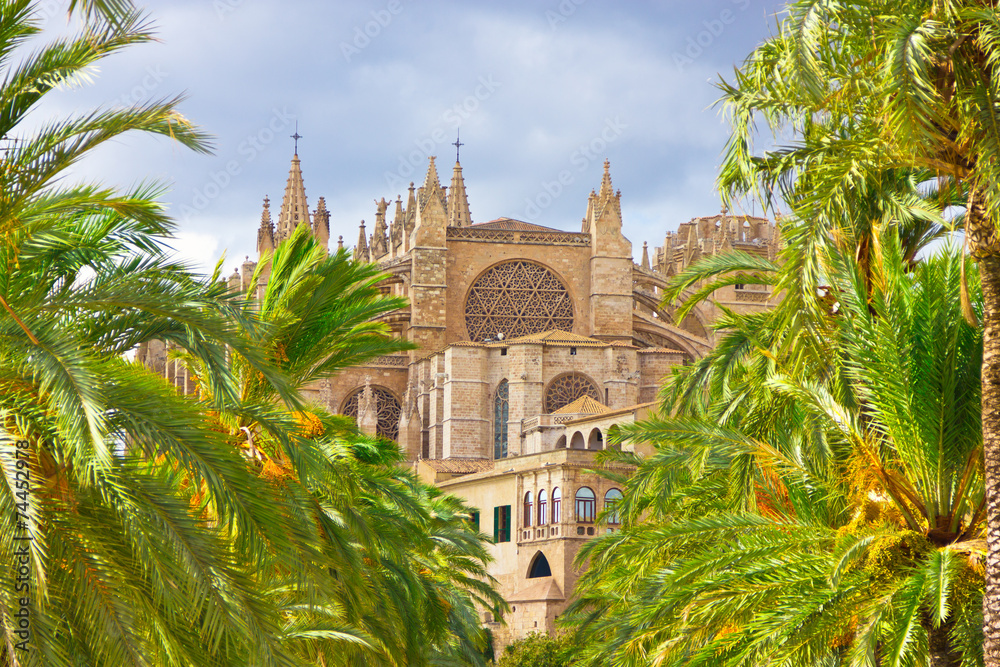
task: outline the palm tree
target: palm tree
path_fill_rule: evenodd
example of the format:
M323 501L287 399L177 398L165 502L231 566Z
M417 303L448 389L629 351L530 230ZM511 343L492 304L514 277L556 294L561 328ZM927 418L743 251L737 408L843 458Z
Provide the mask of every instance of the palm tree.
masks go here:
M471 511L458 500L419 483L411 472L402 469L402 454L394 442L363 437L351 421L328 413L324 406L283 403L273 384L235 350L228 356L238 399L224 404L214 413L215 425L256 466L257 474L281 487L271 493L282 513L297 525L299 540L313 552L302 551L298 558L313 564L290 577L285 559L258 561L258 580L282 611L291 645L304 660L330 665L483 664L484 638L475 605L501 615L506 608L485 568L490 560L482 536L470 525ZM354 262L344 249L329 256L302 225L269 256L264 256L244 296L245 321L258 317L243 333L261 349L297 392L371 358L414 348L408 340L394 337L379 317L405 306L405 299L382 295L379 284L385 277L374 264ZM214 377L196 356L183 351L174 355L186 362L200 395L215 395ZM270 267L265 287L257 288L265 267Z
M816 346L834 351L831 362L823 366L803 365L796 353L783 353L782 332L765 322L783 315L732 317L739 329L724 338L706 401L686 400L677 415L623 429L623 436L656 444L656 453L647 460L636 459L638 473L628 482L622 512L625 529L589 544L580 555L590 562L573 615L590 639L592 664L741 665L778 663L792 665L889 664L982 665L981 595L985 499L982 473L978 375L981 362L981 333L962 320L959 292L963 260L955 249L908 270L898 236L890 229L878 240L869 267L839 253L829 256L835 309L811 328L832 339ZM747 339L757 344L736 352Z
M298 242L273 259L279 277L262 316L214 276L205 281L168 257L161 239L173 230L149 186L125 194L93 186L66 186L59 176L93 148L132 129L168 135L197 150L207 150L206 138L176 111L177 99L50 122L32 134L19 125L46 92L123 47L150 39L148 26L126 1L79 2L83 33L45 46L16 66L10 56L39 32L30 1L7 2L0 8L1 125L10 144L2 158L0 310L0 512L0 560L17 564L19 546L29 544L28 592L21 588L16 567L0 572L1 664L231 665L372 664L430 664L473 652L481 639L473 603L503 611L484 569L488 558L458 501L434 494L396 466L397 449L366 442L334 417L307 410L297 390L306 383L376 354L407 347L367 320L400 304L377 296L378 273ZM198 373L199 396L187 397L122 355L152 339L170 341ZM30 638L20 637L17 617L24 606L30 618Z
M239 303L214 281L205 282L168 257L160 239L173 231L150 185L123 193L93 185L68 185L61 177L91 150L132 130L166 135L197 151L207 151L206 137L178 113L176 99L52 120L31 132L22 123L46 93L122 49L151 39L148 23L126 3L81 3L84 19L80 35L53 41L17 62L13 52L31 47L40 30L33 3L15 0L0 8L0 65L4 69L0 123L6 144L0 163L0 260L5 268L0 274L0 458L4 482L0 496L3 563L17 563L18 546L30 545L27 592L11 567L0 573L4 664L220 664L227 654L255 664L295 664L284 645L279 613L251 584L256 553L294 554L288 528L267 502L269 488L248 469L246 462L205 415L205 407L235 398L233 382L225 382L227 350L235 350L269 380L281 395L294 401L294 394L261 353L237 334L248 321ZM198 359L214 378L214 393L200 405L181 398L161 381L121 357L135 346L153 338L173 342ZM23 608L30 616L31 635L25 648L14 614ZM193 501L196 491L213 499L212 517ZM25 463L31 474L26 489Z
M989 557L985 608L986 654L991 664L1000 664L1000 407L1000 238L997 231L1000 209L1000 104L996 66L1000 55L996 3L982 0L888 0L836 3L821 0L791 2L779 33L754 51L730 83L722 84L725 105L732 112L734 129L719 180L727 197L754 191L768 200L774 192L786 198L806 221L836 221L854 192L871 188L888 169L918 170L937 180L964 203L963 225L969 250L979 265L983 289L984 358L982 371L984 452L986 474ZM791 136L793 141L760 157L752 155L755 124L766 121L780 141ZM967 303L966 317L973 317Z

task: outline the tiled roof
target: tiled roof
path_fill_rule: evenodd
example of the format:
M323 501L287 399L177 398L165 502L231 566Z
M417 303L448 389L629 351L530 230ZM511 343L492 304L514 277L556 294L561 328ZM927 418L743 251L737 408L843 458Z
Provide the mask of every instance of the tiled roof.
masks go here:
M625 415L636 412L644 408L650 408L654 410L658 403L655 401L633 405L628 407L615 410L608 409L606 412L597 414L580 417L564 422L564 425L570 426L576 424L598 419L604 419L621 415Z
M492 470L494 466L494 461L486 459L456 458L449 458L447 459L423 459L422 462L436 471L451 474L468 474Z
M558 330L550 330L542 332L536 333L504 341L504 343L509 345L519 343L540 342L549 345L594 346L606 347L608 344L602 341L577 334Z
M505 230L514 231L524 231L545 232L564 233L564 231L509 218L499 218L483 223L476 223L470 226L471 229Z
M611 411L610 408L602 404L591 397L586 395L579 398L567 405L555 411L553 414L603 414Z
M650 347L648 348L641 348L636 351L639 353L667 353L684 354L683 351L677 349L662 347Z
M514 602L524 602L550 600L553 601L561 601L565 600L565 596L558 585L553 578L549 576L530 581L520 590L513 595L509 601Z

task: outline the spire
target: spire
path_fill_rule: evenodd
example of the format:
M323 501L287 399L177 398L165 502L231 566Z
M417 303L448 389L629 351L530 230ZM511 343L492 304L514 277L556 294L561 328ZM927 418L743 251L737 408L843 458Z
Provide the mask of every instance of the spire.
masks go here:
M429 165L424 184L418 191L419 208L423 209L431 199L432 197L436 196L440 197L442 189L436 168L435 160L436 156L429 156Z
M324 249L328 248L330 232L329 225L330 214L327 209L324 197L320 197L317 203L317 207L313 214L313 235L316 240Z
M401 196L397 196L393 222L390 227L390 246L394 251L402 244L404 225L404 214Z
M402 235L403 241L401 252L405 253L409 251L411 246L411 234L415 228L416 224L416 211L417 209L414 183L410 182L407 202L404 214L404 222Z
M646 242L643 243L643 248L641 264L641 268L646 270L650 270L650 264L648 252L648 246Z
M465 227L472 224L462 170L460 163L456 160L447 203L448 226ZM456 145L462 145L457 140Z
M389 204L384 198L375 202L377 207L375 227L373 233L373 240L370 248L372 259L380 258L388 252L388 243L387 226L385 221L387 208Z
M592 190L588 198L587 210L582 223L582 233L590 233L590 225L595 213L595 204L597 197L596 191Z
M227 282L229 290L235 292L239 291L241 286L241 278L238 267L234 269L233 274L229 277Z
M412 231L415 225L417 205L416 204L415 186L412 181L409 186L409 191L407 204L405 209L404 226L404 232L407 234Z
M360 262L369 262L369 251L364 220L362 220L360 226L358 243L355 248L354 253L354 260Z
M604 163L604 171L600 191L598 196L602 203L605 203L613 195L611 178L610 175L610 162L606 159Z
M608 213L615 215L618 219L618 224L620 229L621 210L620 209L620 191L616 192L613 191L610 173L610 162L606 159L604 163L604 171L599 192L595 195L592 191L591 199L588 203L588 216L601 217Z
M411 241L415 247L425 247L444 248L446 241L446 230L448 225L447 202L444 192L445 188L441 187L435 164L435 157L431 156L424 184L418 191L417 198L416 224L413 232Z
M280 242L288 238L299 224L310 224L310 220L299 157L296 153L292 159L278 221L276 242Z
M269 198L265 196L263 203L260 226L258 233L257 248L259 256L267 252L272 252L274 248L274 226L272 222L269 207Z

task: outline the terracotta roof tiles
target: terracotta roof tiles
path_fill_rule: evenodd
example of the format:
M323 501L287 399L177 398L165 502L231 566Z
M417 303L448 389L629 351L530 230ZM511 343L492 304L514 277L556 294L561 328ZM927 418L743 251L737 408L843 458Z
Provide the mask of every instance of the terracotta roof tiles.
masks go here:
M565 406L555 411L553 414L603 414L611 411L611 409L589 396L586 395L579 398Z
M609 343L570 332L555 330L548 330L504 341L502 343L509 344L540 342L547 345L561 345L606 347Z
M475 223L470 226L471 229L505 230L512 231L523 231L544 232L563 233L565 231L504 217L499 218L483 223Z

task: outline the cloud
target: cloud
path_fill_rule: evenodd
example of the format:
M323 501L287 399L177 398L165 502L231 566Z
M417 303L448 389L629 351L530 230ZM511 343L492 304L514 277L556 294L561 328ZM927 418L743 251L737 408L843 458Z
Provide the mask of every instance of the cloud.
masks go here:
M254 251L262 197L269 194L276 216L288 171L295 120L302 135L299 148L310 207L325 195L332 217L332 243L341 234L353 246L361 218L373 223L375 198L405 195L408 181L422 182L428 153L437 155L441 179L449 182L455 132L461 125L463 166L474 220L483 221L501 216L524 217L529 203L548 193L552 201L537 213L538 223L576 230L591 189L599 185L604 157L611 159L614 184L622 190L626 233L637 249L694 216L716 213L720 205L712 183L728 129L712 104L719 93L708 81L730 70L772 29L775 0L711 0L697 4L672 1L610 4L589 0L515 1L500 5L410 0L339 3L305 0L290 4L245 0L160 0L149 5L161 41L132 49L103 63L96 86L57 94L42 113L64 115L101 103L142 100L187 91L182 111L217 137L215 156L200 156L160 140L128 137L101 151L77 171L78 177L127 185L150 177L172 186L165 198L180 224L179 251L208 270L225 247L230 250L230 262ZM549 192L567 170L572 177L555 196ZM687 51L693 43L701 48L694 58ZM359 51L345 55L344 43ZM692 61L679 65L678 54Z

